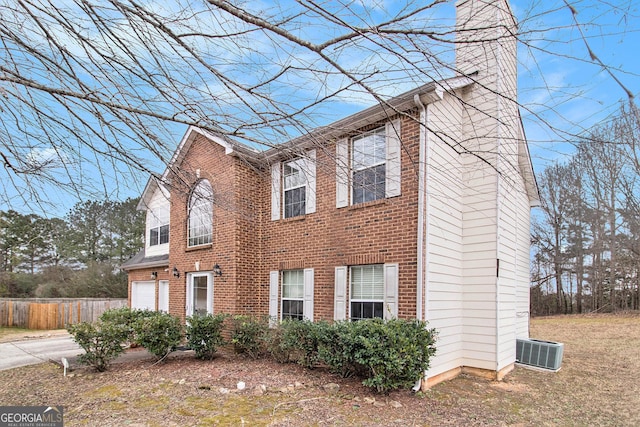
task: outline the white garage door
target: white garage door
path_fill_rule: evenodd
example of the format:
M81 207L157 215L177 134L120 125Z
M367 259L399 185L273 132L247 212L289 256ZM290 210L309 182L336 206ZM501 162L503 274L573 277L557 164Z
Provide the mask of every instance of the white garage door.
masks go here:
M147 282L132 282L131 304L131 308L136 309L145 309L154 310L156 309L155 302L155 282L151 281Z

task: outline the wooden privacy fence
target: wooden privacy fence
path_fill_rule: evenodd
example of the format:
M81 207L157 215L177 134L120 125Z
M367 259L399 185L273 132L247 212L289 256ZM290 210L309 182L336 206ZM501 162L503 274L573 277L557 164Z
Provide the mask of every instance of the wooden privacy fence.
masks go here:
M10 326L32 329L60 329L72 324L83 322L94 322L105 310L122 307L128 305L127 299L70 298L30 298L20 299L0 298L0 326Z

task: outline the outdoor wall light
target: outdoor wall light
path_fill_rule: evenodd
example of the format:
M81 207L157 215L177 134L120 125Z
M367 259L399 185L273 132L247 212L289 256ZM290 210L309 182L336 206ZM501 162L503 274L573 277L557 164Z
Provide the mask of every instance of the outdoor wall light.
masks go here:
M173 271L173 276L178 278L180 277L180 273L177 268L177 267L174 266Z
M157 279L158 273L155 271L151 273L151 279L155 279L153 280Z
M215 277L219 277L223 274L221 269L219 265L219 264L216 263L213 268L213 272Z

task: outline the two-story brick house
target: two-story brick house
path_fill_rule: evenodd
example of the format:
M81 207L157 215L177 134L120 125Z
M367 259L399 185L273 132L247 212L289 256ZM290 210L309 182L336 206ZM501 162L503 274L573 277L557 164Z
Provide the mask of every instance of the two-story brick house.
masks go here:
M276 318L346 319L402 317L428 320L438 331L437 354L426 376L430 384L466 371L500 378L514 367L516 337L528 337L529 212L539 199L516 101L516 42L512 35L516 25L506 0L467 0L456 3L459 29L456 47L458 77L432 82L271 149L262 152L193 127L188 129L162 177L150 179L138 207L147 211L146 249L124 265L129 273L131 306L168 311L183 318L198 312L268 314Z

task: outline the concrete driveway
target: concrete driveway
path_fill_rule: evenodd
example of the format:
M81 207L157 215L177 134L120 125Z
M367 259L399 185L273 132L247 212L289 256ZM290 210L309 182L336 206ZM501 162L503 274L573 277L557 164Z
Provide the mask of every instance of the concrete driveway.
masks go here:
M67 333L59 336L26 340L21 340L3 343L0 343L0 370L41 363L53 360L60 362L62 357L72 358L84 352L72 339Z

